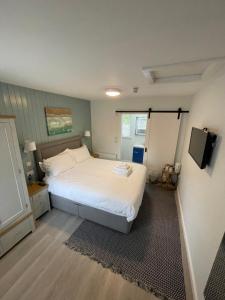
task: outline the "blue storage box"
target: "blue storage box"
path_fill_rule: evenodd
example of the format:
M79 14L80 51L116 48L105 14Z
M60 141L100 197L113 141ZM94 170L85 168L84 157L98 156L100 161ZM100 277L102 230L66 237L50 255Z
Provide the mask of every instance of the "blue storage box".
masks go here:
M133 147L133 151L132 162L143 164L144 152L144 146L142 145L134 145Z

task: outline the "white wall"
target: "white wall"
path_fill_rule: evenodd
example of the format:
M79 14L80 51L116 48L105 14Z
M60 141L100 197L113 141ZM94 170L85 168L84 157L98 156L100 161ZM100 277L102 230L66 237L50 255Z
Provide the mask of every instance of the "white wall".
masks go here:
M190 99L193 97L176 97L151 97L147 99L137 98L120 101L119 99L110 99L107 101L92 101L91 104L92 132L92 143L93 151L103 153L111 153L119 158L120 150L120 114L116 114L114 110L148 110L150 106L153 109L178 109L180 106L184 109L189 109L191 105L192 100ZM185 126L181 126L180 139L179 147L177 152L179 156L180 155L183 143L182 143L184 138ZM189 117L187 115L182 118L183 122Z
M225 72L224 75L210 84L194 97L194 102L192 106L187 131L182 160L182 168L179 189L179 195L187 241L193 275L193 279L195 284L196 299L203 299L203 292L214 260L220 243L225 230ZM211 166L203 170L199 168L188 153L188 149L192 127L202 128L206 127L210 130L218 134L218 142L214 154Z

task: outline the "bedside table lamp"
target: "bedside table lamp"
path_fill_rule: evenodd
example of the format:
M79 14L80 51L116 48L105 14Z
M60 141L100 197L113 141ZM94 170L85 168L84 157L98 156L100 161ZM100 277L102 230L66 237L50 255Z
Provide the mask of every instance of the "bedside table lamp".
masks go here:
M91 137L91 134L89 130L86 130L84 133L84 137Z
M24 146L24 151L25 153L32 152L36 150L36 145L34 141L30 141L26 140Z
M24 147L24 152L27 153L27 154L36 150L36 145L34 141L25 140ZM32 182L33 169L29 169L28 167L32 167L32 165L31 161L27 161L26 163L27 171L26 169L26 174L28 182L28 184L31 184Z
M90 130L85 130L84 133L83 137L84 145L85 143L88 148L89 152L91 152L91 143L90 145L89 141L92 142L90 140L91 134Z

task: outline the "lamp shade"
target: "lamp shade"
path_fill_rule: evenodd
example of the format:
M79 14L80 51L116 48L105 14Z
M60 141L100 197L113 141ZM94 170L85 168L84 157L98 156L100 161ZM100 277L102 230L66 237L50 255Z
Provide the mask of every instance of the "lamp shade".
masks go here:
M34 141L25 141L24 147L24 151L25 153L32 152L36 150L36 145Z
M86 137L90 137L91 135L90 131L88 130L87 129L84 133L85 138Z

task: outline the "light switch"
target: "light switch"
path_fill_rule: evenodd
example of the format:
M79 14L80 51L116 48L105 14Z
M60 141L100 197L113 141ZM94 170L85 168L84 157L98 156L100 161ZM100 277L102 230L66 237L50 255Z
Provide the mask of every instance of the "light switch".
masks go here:
M26 164L27 167L31 167L32 165L31 161L27 161Z

